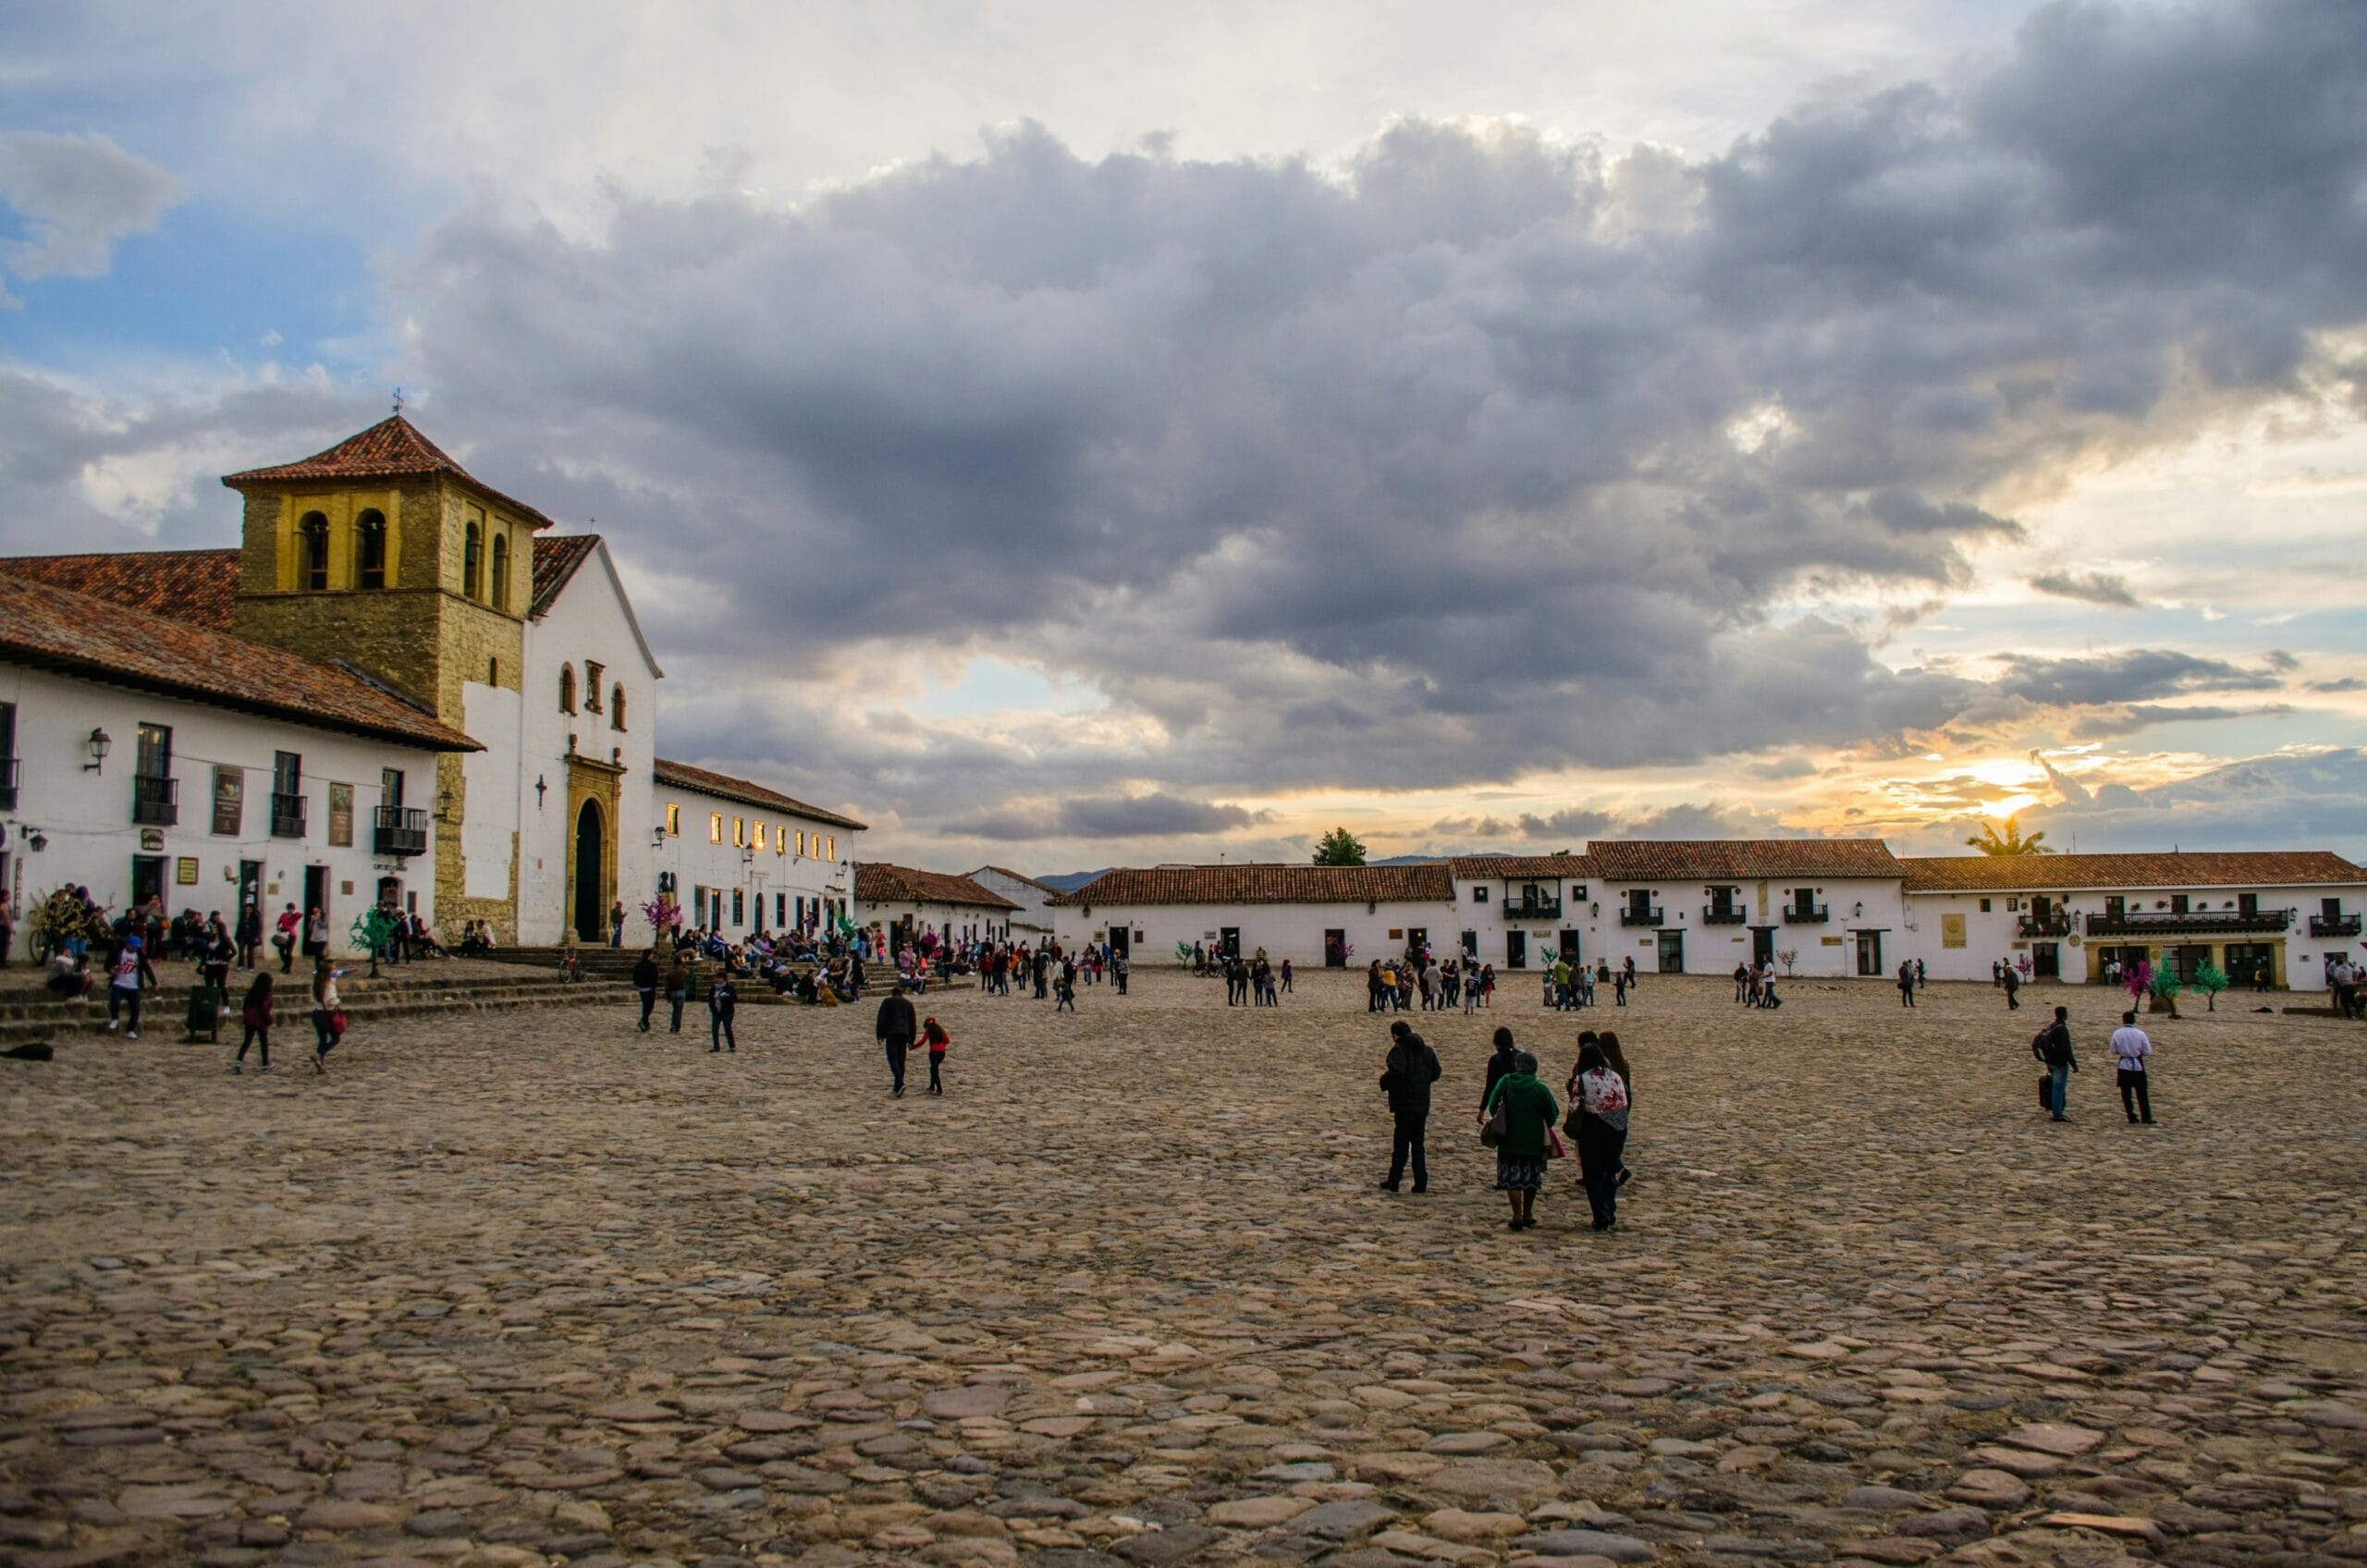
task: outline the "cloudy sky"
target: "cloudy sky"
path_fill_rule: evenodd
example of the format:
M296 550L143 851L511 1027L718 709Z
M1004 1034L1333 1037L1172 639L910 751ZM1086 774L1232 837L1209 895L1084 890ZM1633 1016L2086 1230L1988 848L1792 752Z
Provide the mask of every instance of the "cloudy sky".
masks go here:
M1613 832L1877 832L1932 851L2013 810L2068 848L2367 844L2367 36L2354 0L2017 5L1993 0L1691 0L1656 5L884 3L321 5L271 0L94 1L0 10L0 550L228 544L237 510L215 475L305 454L379 417L399 385L419 424L484 478L612 541L665 664L663 749L865 815L872 857L1052 872L1147 860L1296 857L1334 821L1387 852L1557 848Z

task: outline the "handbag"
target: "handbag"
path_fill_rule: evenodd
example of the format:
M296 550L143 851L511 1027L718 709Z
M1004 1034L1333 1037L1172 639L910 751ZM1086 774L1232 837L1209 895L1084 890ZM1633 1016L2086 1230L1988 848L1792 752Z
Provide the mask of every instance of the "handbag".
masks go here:
M2038 1079L2038 1101L2041 1109L2052 1109L2052 1072L2041 1073Z
M1549 1127L1547 1133L1545 1158L1550 1160L1566 1158L1567 1151L1558 1133Z
M1500 1101L1481 1130L1480 1139L1484 1146L1497 1147L1502 1145L1508 1133L1508 1121L1507 1108Z
M341 1038L348 1026L348 1017L342 1007L330 1011L328 1022L333 1038Z

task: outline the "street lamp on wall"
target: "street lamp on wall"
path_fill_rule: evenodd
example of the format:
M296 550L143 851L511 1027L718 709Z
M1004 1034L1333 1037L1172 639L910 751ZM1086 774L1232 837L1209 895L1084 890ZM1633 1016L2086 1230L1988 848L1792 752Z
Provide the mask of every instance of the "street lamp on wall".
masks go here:
M88 737L87 742L92 760L84 766L84 770L103 774L103 765L111 748L112 741L103 728L94 728Z
M652 830L652 844L654 849L663 849L668 836L668 830L662 823L654 827Z

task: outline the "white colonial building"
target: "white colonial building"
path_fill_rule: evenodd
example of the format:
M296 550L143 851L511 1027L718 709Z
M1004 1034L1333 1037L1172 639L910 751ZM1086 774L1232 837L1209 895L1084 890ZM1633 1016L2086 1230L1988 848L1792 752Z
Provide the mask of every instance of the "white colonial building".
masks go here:
M2326 968L2338 954L2359 955L2367 873L2338 855L2324 851L2171 852L2165 853L1907 858L1906 901L1915 949L1933 978L1988 979L1996 963L2028 964L2032 978L2094 982L2115 960L2126 967L2142 962L2188 982L2206 961L2240 986L2257 984L2265 965L2270 986L2323 989Z
M1425 943L1441 952L1453 910L1452 879L1444 864L1349 867L1247 864L1111 870L1081 888L1051 900L1062 945L1106 941L1113 948L1150 963L1174 963L1198 945L1206 951L1266 952L1272 962L1291 959L1297 967L1362 967L1374 959L1393 959Z
M557 533L551 518L476 479L399 414L313 457L226 477L243 498L239 545L226 549L0 558L0 581L22 607L15 650L28 668L206 705L216 717L149 705L121 717L117 701L28 685L14 712L15 806L0 799L0 827L13 843L77 844L75 866L12 850L7 893L20 920L28 898L70 880L113 908L160 894L169 911L215 904L193 890L221 874L285 903L323 890L337 931L383 890L422 912L448 942L466 920L484 921L504 944L607 940L619 905L629 938L647 937L643 903L662 895L734 933L844 917L855 818L657 754L659 666L603 538ZM138 817L125 816L79 741L116 724L134 748ZM184 847L193 821L227 823L243 780L242 825L192 858ZM232 713L246 740L217 733ZM81 779L87 801L56 785Z
M1021 908L1015 901L984 887L970 876L932 872L882 863L862 863L854 870L854 924L891 952L931 933L947 942L1013 941L1023 934L1012 924Z
M1057 925L1050 902L1060 895L1058 889L1004 867L987 864L969 874L969 879L988 891L1011 900L1014 907L1008 921L1012 940L1031 946L1054 938Z
M384 900L403 908L434 909L436 885L428 812L415 803L445 754L474 754L474 741L351 671L190 626L159 621L111 601L0 574L0 888L17 922L59 887L83 888L99 906L119 912L159 900L166 910L217 913L233 928L250 906L266 932L285 906L321 910L340 939L357 914Z
M851 862L842 854L841 837L850 844L865 825L743 779L662 759L656 764L656 807L659 891L674 900L693 924L739 936L767 930L820 933L838 929L850 913Z

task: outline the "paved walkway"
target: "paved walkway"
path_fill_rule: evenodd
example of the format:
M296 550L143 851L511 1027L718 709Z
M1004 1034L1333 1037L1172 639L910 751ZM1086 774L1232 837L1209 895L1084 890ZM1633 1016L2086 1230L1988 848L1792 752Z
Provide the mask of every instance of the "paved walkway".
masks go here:
M1634 1006L1587 1017L1619 1026L1640 1081L1622 1230L1599 1237L1559 1171L1532 1233L1511 1235L1470 1123L1489 1029L1504 1022L1564 1075L1575 1026L1529 1001L1426 1029L1444 1060L1429 1197L1380 1194L1388 1121L1374 1083L1384 1041L1355 976L1313 975L1279 1012L1223 1009L1221 985L1159 973L1124 999L1088 986L1073 1019L1030 999L927 998L954 1033L950 1097L888 1100L868 1010L749 1009L737 1056L708 1056L704 1035L641 1036L607 1010L412 1022L350 1038L330 1075L228 1076L226 1050L94 1040L0 1074L0 1548L16 1562L855 1563L1106 1565L1197 1562L2314 1562L2367 1557L2367 1190L2359 1028L2241 1009L2161 1026L2156 1128L2124 1123L2101 1042L2115 998L2067 990L2084 1061L2067 1126L2041 1116L2026 1043L2041 1016L1982 987L1936 987L1908 1014L1886 986L1794 984L1779 1014L1734 1010L1723 981L1648 979Z

